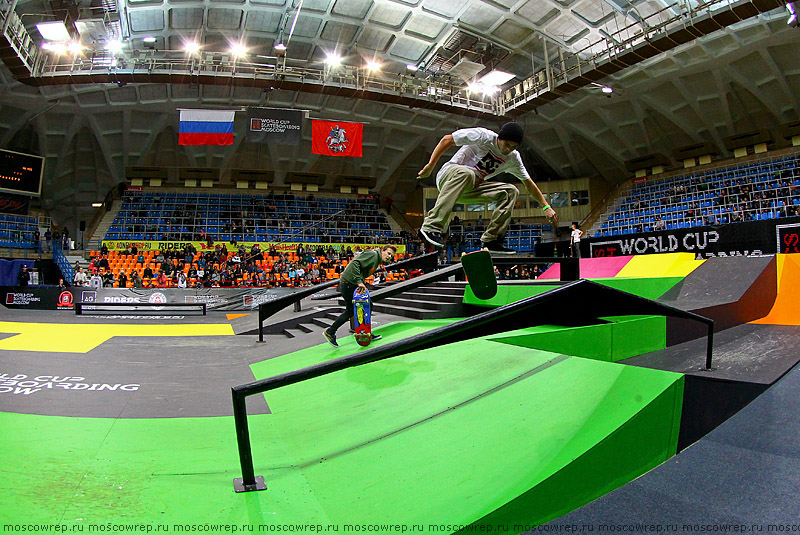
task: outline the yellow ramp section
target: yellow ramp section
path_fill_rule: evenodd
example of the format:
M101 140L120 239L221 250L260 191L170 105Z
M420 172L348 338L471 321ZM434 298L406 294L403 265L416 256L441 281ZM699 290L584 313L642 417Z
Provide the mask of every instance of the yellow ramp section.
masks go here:
M144 337L163 337L186 336L186 337L235 335L232 326L228 324L149 325L94 324L24 323L20 322L0 322L0 333L18 334L0 341L0 350L9 350L55 352L86 353L115 336Z
M625 278L652 278L675 277L685 277L700 266L706 260L696 260L694 253L663 253L665 254L641 255L636 255L617 273L616 277Z
M769 314L761 319L751 322L757 324L786 325L800 325L800 258L796 255L776 254L777 266L778 295Z

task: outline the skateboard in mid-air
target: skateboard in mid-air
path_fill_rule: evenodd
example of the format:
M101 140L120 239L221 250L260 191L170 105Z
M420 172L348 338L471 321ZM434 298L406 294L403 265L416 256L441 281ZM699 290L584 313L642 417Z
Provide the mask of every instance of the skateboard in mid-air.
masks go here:
M358 344L362 346L368 346L372 340L371 329L371 320L370 297L369 293L365 288L362 292L357 289L354 294L353 299L354 315L355 337Z
M489 299L495 296L497 292L497 282L495 276L493 263L489 251L481 250L464 254L461 257L462 267L470 287L475 296L480 299Z

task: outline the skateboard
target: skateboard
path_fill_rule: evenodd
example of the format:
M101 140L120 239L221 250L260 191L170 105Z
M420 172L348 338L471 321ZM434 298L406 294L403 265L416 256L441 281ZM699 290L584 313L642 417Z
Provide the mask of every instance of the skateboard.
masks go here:
M494 267L490 253L482 250L461 255L462 267L470 287L475 296L480 299L489 299L495 296L497 292L497 283L494 271Z
M372 340L371 329L371 323L370 296L367 290L360 292L357 289L353 297L355 336L357 343L362 346L368 346Z

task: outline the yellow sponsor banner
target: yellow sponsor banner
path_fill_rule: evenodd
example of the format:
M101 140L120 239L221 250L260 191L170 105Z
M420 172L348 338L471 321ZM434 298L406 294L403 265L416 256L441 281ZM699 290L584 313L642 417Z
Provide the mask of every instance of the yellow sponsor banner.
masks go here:
M362 250L381 247L386 244L339 243L284 242L280 243L270 242L238 242L235 247L227 242L217 242L209 247L207 242L195 241L145 241L123 240L105 240L101 242L111 251L123 251L130 247L135 247L140 251L162 251L183 250L187 244L192 244L198 252L213 250L218 245L226 244L229 251L236 251L240 245L244 245L249 252L252 246L257 243L261 249L262 253L267 252L273 244L276 250L281 253L295 252L301 243L306 248L310 248L314 252L319 246L327 250L330 246L337 250L349 248L354 249L358 247ZM396 244L398 254L405 254L406 246Z

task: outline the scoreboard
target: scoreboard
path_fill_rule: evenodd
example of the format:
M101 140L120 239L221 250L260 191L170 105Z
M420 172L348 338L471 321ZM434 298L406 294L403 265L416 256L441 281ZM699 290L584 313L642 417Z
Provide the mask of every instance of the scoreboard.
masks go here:
M0 190L13 193L38 196L41 194L41 186L44 163L43 157L0 149Z

